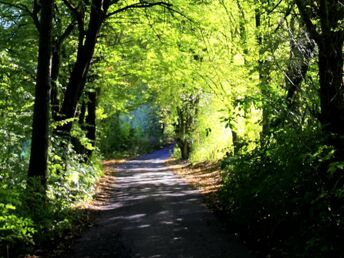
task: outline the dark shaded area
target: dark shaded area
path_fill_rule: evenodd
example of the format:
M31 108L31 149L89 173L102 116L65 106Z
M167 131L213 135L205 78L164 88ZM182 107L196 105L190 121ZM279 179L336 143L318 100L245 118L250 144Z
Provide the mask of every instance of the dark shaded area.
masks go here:
M226 231L202 202L202 198L200 194L172 172L165 164L165 160L169 157L171 148L166 148L148 155L143 156L136 160L129 161L119 165L108 181L107 186L99 196L93 208L99 213L94 226L77 241L72 252L67 257L184 257L251 257L250 253L232 236Z

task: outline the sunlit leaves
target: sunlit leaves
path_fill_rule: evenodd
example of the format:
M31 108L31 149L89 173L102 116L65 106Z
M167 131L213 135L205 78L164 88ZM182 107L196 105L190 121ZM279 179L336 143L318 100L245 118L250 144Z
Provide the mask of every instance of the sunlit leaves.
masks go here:
M18 216L14 213L16 208L14 205L8 204L0 203L0 242L5 243L15 243L22 242L26 244L28 243L33 244L33 235L36 231L33 226L33 222L30 219Z

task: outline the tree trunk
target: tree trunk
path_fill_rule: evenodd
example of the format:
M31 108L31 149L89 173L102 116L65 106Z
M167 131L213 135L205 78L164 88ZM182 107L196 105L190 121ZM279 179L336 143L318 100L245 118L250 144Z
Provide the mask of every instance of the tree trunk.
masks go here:
M338 160L344 160L344 100L343 69L343 35L339 34L326 38L319 43L319 65L320 87L321 114L320 118L324 131L328 133L330 138L330 143L336 147L336 155Z
M243 47L243 52L245 55L249 53L248 47L247 44L247 36L246 25L246 21L244 9L240 1L241 0L236 0L236 3L239 10L240 19L239 24L239 28L241 43Z
M91 143L91 144L93 148L95 147L96 133L96 116L97 96L97 92L95 91L93 92L89 92L88 95L88 101L87 108L88 112L86 118L86 128L85 126L86 132L86 136ZM87 156L90 158L93 152L93 150L87 150Z
M81 142L78 136L71 136L71 142L76 153L81 154L83 154L82 155L86 153L86 149L84 145ZM85 124L86 108L86 103L84 99L83 98L80 109L78 122L81 129L84 130L86 126Z
M77 59L72 70L64 97L62 107L60 112L62 120L74 118L78 102L81 96L86 82L86 78L93 56L98 34L100 30L105 17L106 11L107 13L108 4L104 5L103 1L92 0L91 7L90 20L89 22L85 40L85 43L79 42L78 52L77 55ZM69 135L70 131L72 127L72 122L68 122L58 128L59 132L65 135ZM80 39L83 40L83 37Z
M54 121L58 121L59 117L60 105L60 100L59 95L58 84L57 86L60 71L61 63L61 52L62 46L64 42L73 31L75 26L75 24L73 20L60 35L53 42L52 58L51 77L51 105L52 117Z
M320 86L320 102L321 108L320 121L324 131L328 138L328 143L336 148L335 159L340 161L344 161L344 94L343 71L343 51L344 29L339 27L344 15L344 8L338 1L334 0L320 1L311 5L303 0L294 0L299 10L301 16L311 36L316 42L319 48L318 64L319 68ZM311 21L315 13L320 22L315 24Z
M258 44L259 50L258 70L259 76L259 83L260 89L263 99L269 99L270 91L269 93L270 73L270 68L266 61L262 59L264 54L263 41L263 36L261 32L260 33L261 27L261 12L257 5L255 12L255 24L257 32L256 39ZM269 118L269 112L266 103L263 103L262 112L262 130L260 138L261 138L261 145L264 145L265 141L264 139L266 135L268 135L270 125ZM258 5L261 1L257 0L254 2Z
M46 188L47 174L48 146L49 138L48 140L49 132L49 113L50 85L51 81L50 74L50 66L52 43L52 25L54 0L40 0L41 8L41 14L39 34L39 47L38 62L36 78L35 98L33 119L32 132L32 140L30 160L28 174L28 178L38 178L43 190Z
M58 117L60 106L60 102L58 92L57 82L59 74L60 66L60 50L59 46L55 46L53 50L52 57L51 79L51 106L52 116L54 120L54 121L58 121Z
M192 148L192 133L194 132L196 119L198 112L198 108L200 97L197 93L196 95L191 94L189 95L182 96L183 103L182 101L181 107L177 107L177 123L174 124L176 139L177 144L180 149L182 158L183 160L187 160L190 156Z
M235 129L231 128L232 133L232 137L233 151L234 155L237 155L239 153L241 146L240 142L240 138Z
M79 121L78 121L80 128L86 133L86 137L90 142L93 149L95 147L96 133L96 116L97 96L97 92L87 92L87 103L84 99L82 102L79 115ZM79 154L86 154L89 159L92 156L93 150L88 149L83 145L78 137L71 137L71 141L74 147L74 150Z
M181 154L182 160L188 160L190 156L191 150L191 143L187 142L189 141L183 141L185 142L181 143L180 147L181 151Z

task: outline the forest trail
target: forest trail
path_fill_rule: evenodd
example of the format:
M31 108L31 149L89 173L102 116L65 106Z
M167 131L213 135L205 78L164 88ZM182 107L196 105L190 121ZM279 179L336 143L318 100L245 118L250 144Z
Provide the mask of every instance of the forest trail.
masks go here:
M164 163L170 157L171 147L169 147L117 165L111 174L107 176L107 184L98 197L93 207L98 213L94 226L87 231L72 247L72 253L67 257L107 257L186 258L197 257L202 258L219 257L223 258L248 257L253 257L248 250L229 234L202 201L202 196L182 179L174 174L171 167Z

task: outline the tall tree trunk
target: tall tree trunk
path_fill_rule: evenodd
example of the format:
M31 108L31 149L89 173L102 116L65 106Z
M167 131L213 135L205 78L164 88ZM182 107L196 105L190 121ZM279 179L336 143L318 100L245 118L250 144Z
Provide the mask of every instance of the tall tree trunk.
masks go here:
M299 10L301 16L311 36L316 42L319 48L318 64L319 68L320 86L320 102L321 108L320 121L324 131L328 137L328 143L336 147L336 160L344 161L344 94L343 71L343 51L344 31L340 24L344 16L344 7L339 1L335 0L306 1L302 0L294 0ZM315 24L311 20L316 13L319 23Z
M323 126L324 131L329 134L330 143L336 147L336 155L338 160L344 160L344 97L343 72L343 35L337 34L338 36L334 35L321 41L319 45L319 65L320 87L321 115L320 119Z
M232 127L231 129L232 133L232 137L233 151L234 155L237 155L239 153L241 146L240 142L240 138L238 134L236 129Z
M80 110L79 112L78 121L79 125L82 130L85 130L86 124L85 125L86 109L87 107L85 99L84 98L81 102ZM75 136L71 136L71 142L73 145L74 149L78 154L82 154L82 155L86 153L86 149L84 145L81 142L79 137Z
M49 113L50 85L51 81L50 74L50 66L52 43L52 25L54 0L41 0L40 3L41 7L39 35L39 47L38 62L36 78L35 98L33 119L32 132L32 140L30 160L28 174L28 178L38 178L43 189L46 189L47 171L49 124Z
M51 106L52 116L55 122L56 120L57 122L60 106L60 102L59 97L57 84L60 68L60 48L59 46L55 46L53 50L52 57L51 79Z
M97 91L92 92L83 93L87 95L87 101L83 100L81 106L79 116L79 120L78 122L80 127L86 134L86 138L90 141L92 148L96 147L95 146L96 134L96 116L97 96ZM71 137L71 141L74 147L74 150L79 154L86 154L89 159L92 155L93 149L88 149L83 145L78 137Z
M78 102L81 96L86 82L86 78L93 56L98 34L100 30L106 14L109 5L108 1L103 1L93 0L91 4L91 9L90 18L86 35L85 43L79 41L79 45L77 55L77 59L74 65L73 69L71 73L60 112L62 120L74 118ZM58 129L62 134L69 135L70 131L72 127L72 122L67 122L69 123L65 123L60 127ZM83 36L79 40L84 40Z
M192 149L192 133L194 132L195 128L196 119L198 114L198 108L200 97L197 93L196 95L191 94L189 95L182 96L182 101L181 107L177 107L177 121L174 125L176 140L177 144L180 149L182 158L183 160L187 160L190 156Z
M244 9L240 1L241 0L236 0L236 3L239 10L240 19L239 23L239 27L241 43L243 47L243 50L244 54L248 54L249 50L248 51L247 40L246 21Z
M191 152L191 143L187 141L183 141L185 142L181 143L180 147L181 151L181 156L182 160L188 160L190 156Z
M261 32L261 11L259 8L260 1L256 0L255 2L257 6L255 10L255 24L257 32L256 37L259 49L258 71L259 75L259 81L260 89L263 99L269 99L270 94L268 89L270 81L270 67L263 58L264 53L263 42L263 36ZM270 125L269 120L269 112L267 108L267 104L263 102L262 119L261 145L264 145L264 137L268 134Z
M88 97L87 110L88 112L86 118L86 136L91 143L91 144L93 148L95 147L96 135L96 116L97 96L97 92L95 91L91 91L93 92L88 92ZM90 158L93 152L93 150L87 150L87 156Z
M73 19L71 22L59 36L53 42L52 58L51 77L51 105L52 117L54 121L58 121L59 117L60 105L60 100L58 86L58 80L60 71L61 63L61 50L64 42L70 35L73 31L75 26L75 23Z

